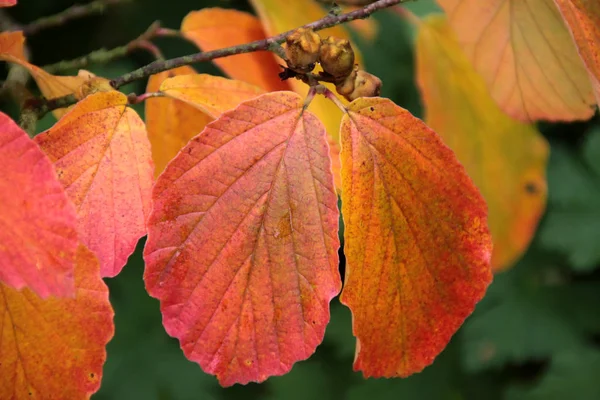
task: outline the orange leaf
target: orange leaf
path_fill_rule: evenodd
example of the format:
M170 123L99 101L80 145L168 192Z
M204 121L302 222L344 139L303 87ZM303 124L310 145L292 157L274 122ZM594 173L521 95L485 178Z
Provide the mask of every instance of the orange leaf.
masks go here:
M48 99L57 98L71 94L75 94L77 90L88 79L82 76L55 76L48 73L42 69L12 55L7 53L0 53L0 60L2 60L21 65L28 70L35 80L42 94ZM67 111L66 109L53 110L53 113L57 119L61 118Z
M493 97L503 110L513 117L526 121L542 119L549 120L566 120L589 119L593 114L594 96L585 67L578 56L571 37L557 9L552 0L437 0L448 15L450 24L457 34L459 41L475 68L483 77Z
M329 317L329 302L339 291L341 285L338 269L338 213L324 128L312 114L302 111L303 100L292 92L275 92L247 101L210 124L180 152L157 181L153 194L154 208L149 220L149 232L144 255L146 263L145 280L149 293L160 300L165 328L170 335L178 338L187 357L199 363L204 370L217 376L222 385L264 381L267 377L287 373L296 361L308 358L322 340Z
M73 294L73 270L77 243L76 220L75 212L57 178L52 164L34 142L5 114L0 113L0 161L2 168L0 175L0 281L19 289L27 286L43 298L50 295L69 296Z
M126 106L127 97L121 93L115 91L92 94L78 103L49 130L37 136L35 140L55 164L60 179L79 214L79 239L99 257L102 277L111 277L118 274L133 251L139 238L146 234L145 221L149 213L153 178L153 164L151 158L150 144L147 138L144 123L134 111Z
M18 0L0 0L0 7L8 7L16 5L17 1Z
M357 352L354 369L363 371L364 375L380 377L406 376L420 371L432 362L483 296L492 277L490 268L491 240L487 227L485 202L453 154L424 123L386 98L362 98L352 102L341 126L342 148L342 209L345 225L346 276L341 300L353 312L353 331L357 339Z
M224 112L234 108L242 102L253 98L265 92L259 87L243 82L205 74L197 74L193 75L178 76L167 79L160 85L160 91L168 96L185 102L201 110L214 118L218 117Z
M114 334L113 311L108 298L108 289L100 277L98 261L92 253L83 246L78 247L75 270L75 297L68 299L41 299L27 289L20 292L0 284L0 319L3 323L0 330L0 399L86 399L100 388L102 369L106 356L105 347Z
M436 16L421 23L417 43L417 57L418 81L423 95L427 124L439 134L455 153L486 199L489 209L489 223L494 243L492 266L496 271L510 267L525 250L532 238L546 203L546 184L545 173L548 155L548 144L533 126L512 119L502 112L490 96L483 80L475 71L461 49L444 17Z
M19 59L25 59L24 50L24 43L25 39L23 35L22 31L16 31L14 32L4 32L0 33L0 53L5 54L11 55Z
M596 0L554 0L562 14L563 18L569 27L574 38L581 57L586 65L595 90L598 105L600 105L600 3Z
M181 26L182 34L204 51L209 51L263 39L266 37L260 22L254 16L241 11L216 8L206 8L199 11L190 12L184 19ZM290 89L288 84L279 79L278 74L281 70L272 54L266 51L247 53L214 60L214 63L220 67L230 77L256 85L270 91Z
M145 111L148 136L152 146L152 155L155 165L155 176L159 175L180 150L192 137L201 132L204 128L213 118L200 110L176 99L162 97L153 97L145 100ZM150 76L146 92L157 92L164 80L170 77L194 74L197 73L193 68L186 66Z

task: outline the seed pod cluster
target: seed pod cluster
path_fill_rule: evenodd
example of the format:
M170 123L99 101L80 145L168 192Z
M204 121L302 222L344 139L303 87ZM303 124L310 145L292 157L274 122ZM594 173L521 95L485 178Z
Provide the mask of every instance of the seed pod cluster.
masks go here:
M311 29L299 28L286 38L286 52L288 68L299 74L307 74L314 69L315 63L319 62L324 72L320 74L329 81L335 83L337 92L350 101L360 97L374 97L380 94L382 83L380 79L373 75L359 69L355 62L355 54L349 41L331 36L321 41L320 36Z

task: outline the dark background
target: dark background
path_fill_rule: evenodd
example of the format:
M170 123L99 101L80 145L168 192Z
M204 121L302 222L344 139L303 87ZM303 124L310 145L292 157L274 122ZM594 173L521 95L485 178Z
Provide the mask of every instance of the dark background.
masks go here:
M552 145L548 170L549 194L548 208L530 250L511 270L497 275L487 295L441 355L424 372L405 379L366 379L351 370L355 347L349 311L334 298L332 305L332 317L323 343L309 360L297 363L288 375L268 379L265 383L221 389L214 377L204 374L199 367L185 358L176 340L167 336L162 327L158 301L146 295L143 283L142 242L118 278L107 279L115 312L116 335L109 345L102 386L93 399L304 399L423 399L600 400L600 250L600 122L597 114L593 121L570 124L540 124L540 129ZM34 65L43 65L82 55L99 48L122 45L143 32L152 21L160 19L164 26L177 29L186 12L212 6L251 10L245 0L139 0L112 7L102 15L71 22L63 27L46 30L28 39ZM414 81L412 30L397 17L387 13L378 13L379 33L373 43L356 38L369 70L385 82L382 96L389 97L418 116L423 114ZM73 4L67 0L20 0L20 5L7 11L19 22L26 23L42 16L56 13ZM93 66L88 69L110 79L152 61L149 55L139 52L107 65ZM170 38L155 41L168 57L194 52L194 47L181 40ZM419 0L409 7L419 15L437 10L432 0ZM143 92L144 81L124 87L125 92ZM219 74L218 70L210 64L202 64L198 70ZM50 115L40 123L39 131L49 127L54 121ZM14 112L8 104L0 103L1 108Z

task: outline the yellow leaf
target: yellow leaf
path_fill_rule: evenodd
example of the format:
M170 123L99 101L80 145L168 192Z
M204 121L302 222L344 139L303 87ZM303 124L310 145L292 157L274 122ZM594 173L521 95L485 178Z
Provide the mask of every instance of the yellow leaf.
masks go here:
M160 92L172 98L183 101L201 110L214 118L218 117L224 112L234 108L242 102L258 96L265 92L259 87L243 82L205 74L188 75L178 76L166 79L160 86Z
M190 139L202 131L213 118L204 112L177 99L165 97L153 97L145 100L145 112L148 135L152 149L152 157L155 164L155 176L160 175L168 163L174 158L181 148L187 144ZM146 92L157 92L165 79L176 76L195 74L196 72L193 68L187 66L152 75L149 80Z
M494 244L492 267L496 271L510 267L525 250L532 238L546 203L546 184L545 173L548 155L548 144L533 126L513 119L502 112L490 96L483 80L475 71L461 49L445 18L436 15L420 24L417 42L417 64L418 82L423 96L427 124L439 134L455 153L487 201L489 212L488 220Z

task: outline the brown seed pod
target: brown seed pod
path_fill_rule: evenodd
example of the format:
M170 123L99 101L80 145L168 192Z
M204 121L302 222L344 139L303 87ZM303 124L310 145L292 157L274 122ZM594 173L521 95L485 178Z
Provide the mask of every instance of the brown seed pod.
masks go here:
M353 71L355 59L354 52L350 43L348 40L329 36L322 43L319 54L319 61L324 71L337 78L345 77Z
M348 101L352 101L360 97L372 97L379 96L381 91L382 81L377 77L362 70L357 70L356 74L352 73L341 85L337 85L336 88L339 94L343 95ZM347 80L352 78L354 75L354 79L351 83Z
M311 29L299 28L286 38L286 54L288 61L288 67L293 70L300 73L307 73L313 70L315 62L317 62L319 55L319 51L321 44L321 37Z
M358 70L358 66L354 66L350 74L341 80L336 84L336 91L341 95L346 96L350 94L354 91L355 83L357 76Z

